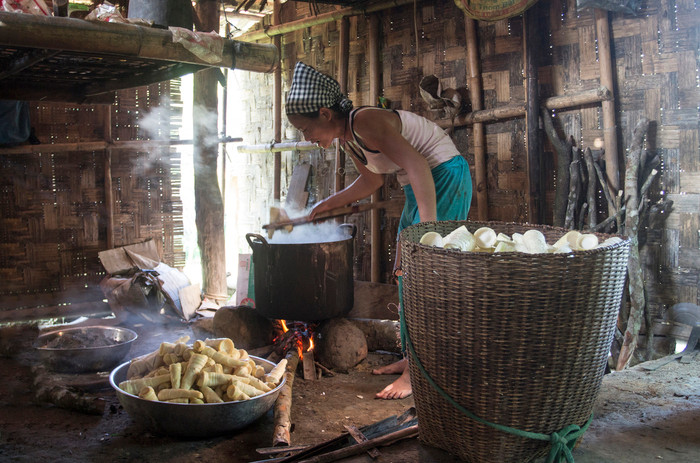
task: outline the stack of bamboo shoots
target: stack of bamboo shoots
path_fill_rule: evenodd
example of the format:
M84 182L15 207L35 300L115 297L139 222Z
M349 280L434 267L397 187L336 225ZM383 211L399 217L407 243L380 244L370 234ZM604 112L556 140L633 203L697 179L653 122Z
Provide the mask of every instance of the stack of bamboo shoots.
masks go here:
M268 374L262 366L256 364L244 349L236 349L232 340L228 338L197 340L191 346L186 344L189 338L182 338L173 343L162 342L158 350L146 355L132 360L127 371L127 379L119 384L119 388L126 392L147 400L191 404L218 403L247 400L266 393L278 386L285 371L286 359L277 364Z
M544 235L539 230L531 229L522 234L516 232L511 236L501 233L496 234L494 230L488 227L481 227L472 233L463 225L443 237L437 232L427 232L420 238L420 244L468 252L490 252L494 253L507 252L519 252L531 254L550 253L568 253L589 250L602 246L609 246L622 241L617 237L611 237L600 244L596 234L582 233L575 230L569 231L553 244L548 244Z

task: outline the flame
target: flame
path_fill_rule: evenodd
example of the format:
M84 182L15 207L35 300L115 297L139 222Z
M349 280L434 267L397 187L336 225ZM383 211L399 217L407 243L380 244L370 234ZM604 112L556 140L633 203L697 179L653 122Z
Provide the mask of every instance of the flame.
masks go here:
M299 355L299 359L303 361L304 345L304 339L308 339L309 343L309 347L305 350L308 352L314 349L314 345L313 336L308 330L306 324L304 324L304 328L305 329L301 330L297 327L298 323L293 323L295 338L295 345ZM286 320L280 319L279 318L279 322L283 332L284 333L291 331L287 325Z

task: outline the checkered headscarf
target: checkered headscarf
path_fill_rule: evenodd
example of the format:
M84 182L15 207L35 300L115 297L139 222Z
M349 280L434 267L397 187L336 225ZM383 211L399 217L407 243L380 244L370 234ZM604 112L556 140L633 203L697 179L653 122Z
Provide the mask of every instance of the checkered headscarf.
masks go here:
M345 97L341 92L339 83L332 78L318 71L302 62L298 62L295 67L292 83L286 101L286 114L303 114L316 112L322 107L330 108L338 103L343 111L348 112L352 107L352 101Z

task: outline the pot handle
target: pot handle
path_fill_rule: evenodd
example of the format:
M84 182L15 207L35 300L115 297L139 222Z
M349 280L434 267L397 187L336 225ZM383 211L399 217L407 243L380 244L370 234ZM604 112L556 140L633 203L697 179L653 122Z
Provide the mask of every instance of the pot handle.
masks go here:
M269 243L267 241L262 235L253 233L247 233L246 235L246 239L252 249L255 249L255 246L261 246L269 247ZM257 240L258 241L253 241L253 240Z
M349 228L351 229L350 233L352 238L355 238L357 231L357 227L355 224L351 223L346 223L339 225L338 228Z

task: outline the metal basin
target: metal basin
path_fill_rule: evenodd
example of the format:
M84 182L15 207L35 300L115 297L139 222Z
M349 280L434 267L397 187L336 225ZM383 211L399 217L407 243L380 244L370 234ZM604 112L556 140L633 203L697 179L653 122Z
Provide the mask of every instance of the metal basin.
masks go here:
M247 400L210 404L180 404L145 400L121 390L117 385L125 379L130 361L120 365L111 372L109 379L111 385L116 392L120 403L134 421L142 425L152 432L168 436L188 439L205 438L226 434L244 428L265 414L274 404L285 382L284 377L276 388L264 394ZM255 362L268 372L276 365L266 359L250 356Z
M92 326L90 327L76 327L59 329L39 335L35 341L34 346L42 362L53 371L64 373L80 373L85 372L108 371L121 362L128 353L132 344L138 338L137 333L127 328L100 326ZM52 345L60 347L47 347Z

